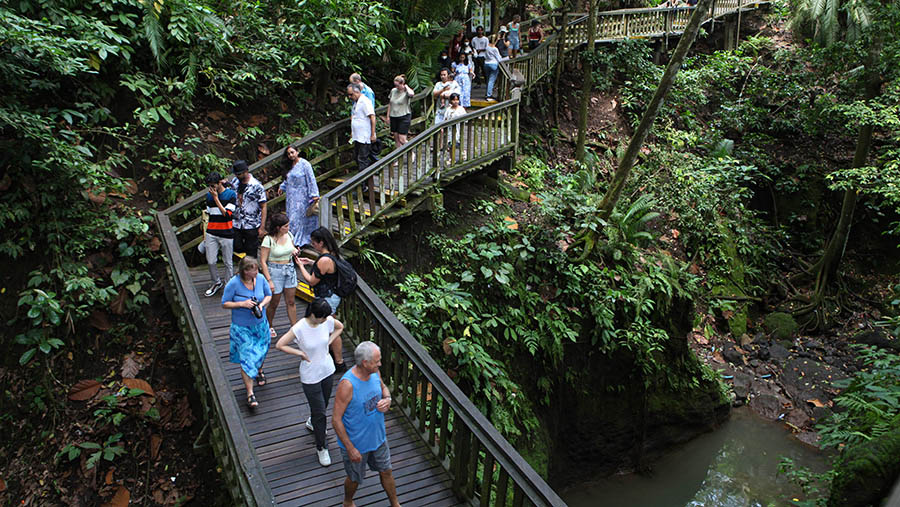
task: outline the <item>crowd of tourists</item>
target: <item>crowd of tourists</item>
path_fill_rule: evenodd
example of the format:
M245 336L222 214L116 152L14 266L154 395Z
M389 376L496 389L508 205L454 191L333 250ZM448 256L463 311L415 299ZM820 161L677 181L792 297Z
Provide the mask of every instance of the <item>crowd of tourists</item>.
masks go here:
M341 302L339 274L345 261L330 230L318 226L319 191L311 164L293 147L286 148L284 158L285 179L276 192L285 195L286 212L268 213L265 187L251 174L244 160L233 162L230 179L215 171L206 177L206 212L209 217L200 250L205 254L212 282L204 296L213 297L222 289L221 306L231 312L229 360L239 365L248 408L255 412L260 406L255 391L268 383L263 366L274 339L275 349L299 358L299 379L310 409L304 425L313 434L318 462L324 467L332 464L326 441L327 413L336 374L342 374L338 380L331 417L346 475L344 486L344 505L352 505L354 494L363 481L366 466L379 473L382 484L392 506L399 506L392 470L384 418L391 405L390 391L380 378L381 352L376 344L365 340L354 350L354 366L348 370L344 365L341 335L345 326L335 316ZM375 141L372 99L367 97L365 84L354 73L347 88L354 100L354 125L359 115L370 129L354 133L355 160L361 164L376 156L368 146ZM407 112L402 111L402 100L392 101L388 116L396 129L398 143L404 120L408 131L408 98L413 94L402 76L398 76L394 95L406 97ZM299 319L295 297L299 278L312 288L315 298L305 308L304 316ZM272 323L283 295L290 327L280 335ZM233 253L243 254L235 273L232 262ZM300 254L311 249L318 255L313 260ZM220 252L225 270L221 277L217 264Z

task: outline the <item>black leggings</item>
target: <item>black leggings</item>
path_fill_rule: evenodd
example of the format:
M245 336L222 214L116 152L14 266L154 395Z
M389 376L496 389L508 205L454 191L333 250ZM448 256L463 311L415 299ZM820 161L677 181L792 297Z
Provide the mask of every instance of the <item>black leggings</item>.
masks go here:
M320 382L315 384L301 384L309 404L311 415L311 420L314 430L314 434L317 450L326 449L326 430L327 422L326 411L333 387L333 374L328 376Z

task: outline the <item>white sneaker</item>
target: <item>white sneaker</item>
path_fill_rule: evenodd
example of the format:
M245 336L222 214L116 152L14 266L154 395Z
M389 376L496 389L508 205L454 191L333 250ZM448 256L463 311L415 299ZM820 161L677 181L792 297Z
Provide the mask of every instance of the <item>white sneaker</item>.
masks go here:
M306 422L305 425L307 429L311 432L312 432L315 430L311 421L311 417L309 417Z
M215 295L218 290L225 284L220 280L212 284L205 292L205 296L207 297L211 297Z
M330 466L331 462L330 456L327 448L322 449L317 451L318 460L321 466L325 467Z

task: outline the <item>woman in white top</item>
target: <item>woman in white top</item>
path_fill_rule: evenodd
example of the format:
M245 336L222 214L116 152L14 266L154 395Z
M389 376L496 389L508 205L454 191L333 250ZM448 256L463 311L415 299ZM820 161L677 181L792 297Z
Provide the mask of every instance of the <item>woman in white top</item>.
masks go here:
M484 68L487 76L487 88L486 92L487 100L492 101L496 101L493 97L493 90L499 70L499 66L501 61L501 56L496 46L497 37L495 36L489 44L485 52Z
M287 312L291 325L297 322L295 293L298 282L297 276L292 257L298 253L299 249L295 247L293 235L289 230L289 223L286 213L277 213L269 217L266 226L267 234L263 240L260 250L260 271L267 281L272 293L271 303L266 310L266 315L273 339L277 336L276 330L272 326L274 316L282 295L284 294Z
M331 461L326 442L326 410L332 391L335 366L329 352L329 345L335 340L339 339L344 327L341 322L333 318L330 306L324 298L317 298L308 305L305 317L292 326L290 330L279 339L276 345L277 350L300 357L299 374L303 389L309 404L311 414L306 423L306 428L314 433L318 460L322 466L329 466Z

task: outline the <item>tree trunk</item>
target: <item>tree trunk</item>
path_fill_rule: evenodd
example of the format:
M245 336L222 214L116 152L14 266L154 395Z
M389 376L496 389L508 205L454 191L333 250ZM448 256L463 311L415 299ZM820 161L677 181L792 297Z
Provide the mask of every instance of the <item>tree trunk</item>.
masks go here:
M561 27L559 31L559 42L557 48L557 59L556 66L554 70L554 78L553 91L554 95L553 120L553 125L559 127L559 115L560 99L561 95L560 90L560 83L562 71L565 60L565 52L566 48L565 44L568 22L568 10L569 4L564 1L561 8L561 14L562 18Z
M685 57L692 45L699 30L702 19L709 10L712 0L701 0L694 11L684 32L672 56L656 91L629 143L611 183L600 205L600 218L608 219L617 203L636 160L640 149L646 139L661 108L663 101L671 89Z
M818 305L821 301L827 286L836 273L845 250L851 226L857 200L858 192L856 188L848 188L844 193L839 221L834 232L826 245L823 255L813 268L816 276L815 294L813 305ZM866 63L865 99L872 100L880 93L881 85L881 78L877 69L877 61L882 45L880 40L876 40L870 48ZM860 126L857 138L856 147L852 167L857 168L865 166L871 145L874 126L870 124Z
M589 13L588 18L587 43L584 51L582 54L583 76L583 83L581 100L579 111L578 130L576 144L575 157L577 161L583 162L585 158L585 146L588 121L588 113L593 85L592 72L592 67L590 55L593 51L595 47L597 11L599 0L588 0Z
M494 34L498 33L499 25L499 9L498 0L491 0L490 7L490 22L491 24L490 29L490 33Z

